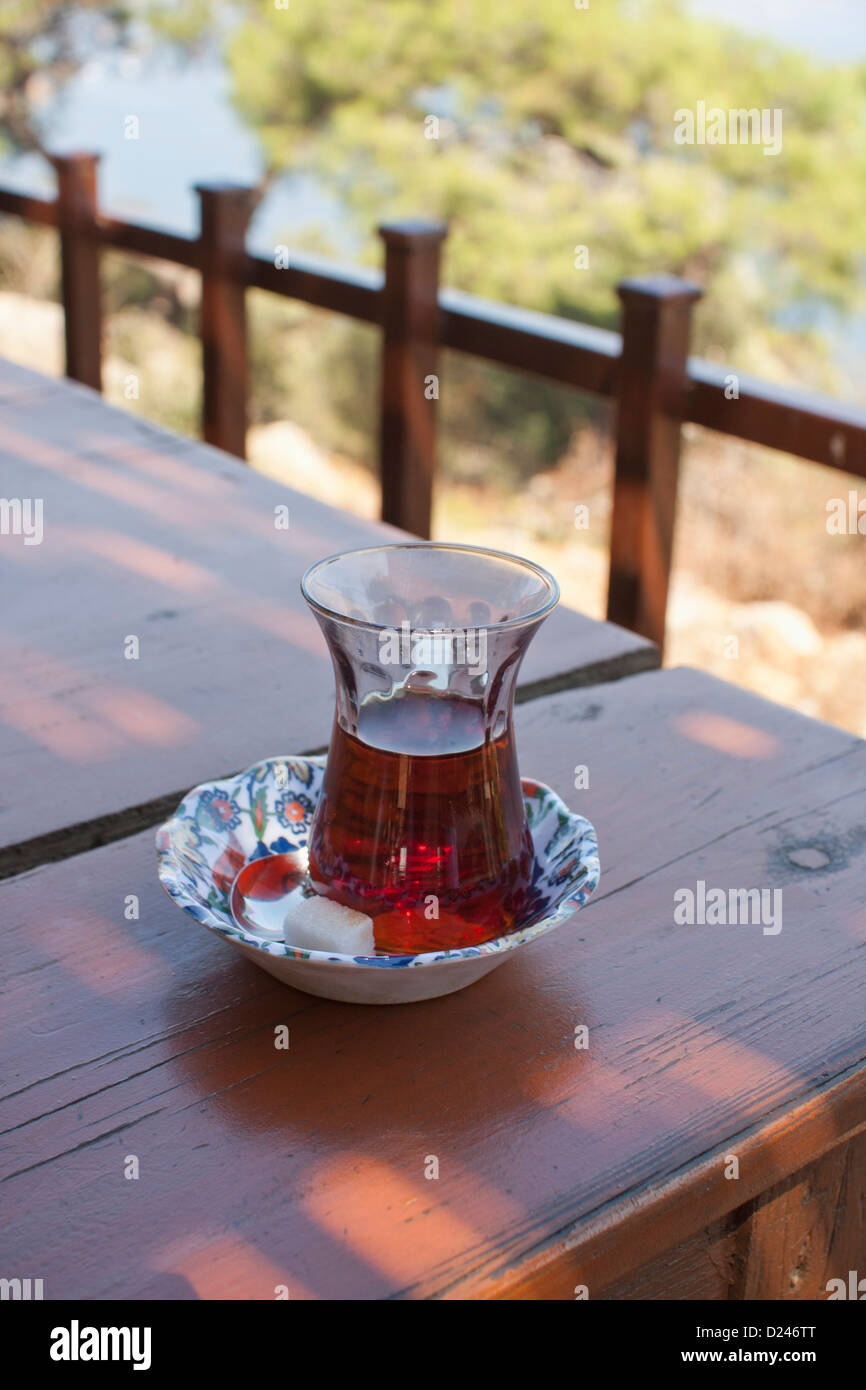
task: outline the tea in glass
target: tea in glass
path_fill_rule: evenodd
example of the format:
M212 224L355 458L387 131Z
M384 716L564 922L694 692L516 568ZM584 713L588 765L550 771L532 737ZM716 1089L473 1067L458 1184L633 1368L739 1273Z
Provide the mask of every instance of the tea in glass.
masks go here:
M402 954L475 945L513 929L532 882L533 854L521 789L512 728L513 689L520 662L533 633L558 599L555 580L525 560L475 548L417 543L353 552L320 562L304 577L303 588L328 641L337 678L337 709L321 795L310 833L308 873L316 890L372 917L377 949Z

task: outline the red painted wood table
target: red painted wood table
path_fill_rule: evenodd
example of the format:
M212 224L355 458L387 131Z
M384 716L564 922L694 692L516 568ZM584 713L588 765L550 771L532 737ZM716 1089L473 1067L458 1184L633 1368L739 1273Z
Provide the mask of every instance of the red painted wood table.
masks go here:
M295 544L265 536L266 515L280 492L221 456L129 424L83 392L0 383L0 445L25 480L28 457L45 488L46 548L4 559L4 578L27 572L3 620L26 653L12 669L26 690L1 708L6 839L28 868L0 883L3 1013L0 1028L0 1196L4 1269L44 1281L46 1298L272 1299L282 1286L295 1298L605 1298L815 1298L851 1269L866 1269L866 822L866 744L691 670L651 671L554 693L592 650L602 674L617 635L565 615L557 650L542 651L516 720L522 771L549 783L597 824L604 872L596 898L579 915L461 994L393 1009L333 1004L284 988L178 911L157 884L150 824L161 802L187 783L274 751L292 729L311 747L328 736L322 672L320 711L292 702L292 665L307 649L293 592L306 555L381 532L299 499ZM682 903L716 890L765 889L773 914L739 925L683 920ZM153 668L125 669L115 657L124 635L154 632ZM250 627L227 616L257 595L268 618ZM86 756L102 732L113 741L105 762ZM68 415L65 431L47 413L54 391ZM172 562L182 578L162 597L159 577ZM27 673L42 677L27 725ZM256 669L253 707L239 660ZM213 653L226 630L226 659L215 676ZM289 1027L289 1050L273 1047L278 1025ZM48 521L63 533L49 550Z
M307 752L328 743L334 678L323 640L297 588L304 569L324 555L400 537L401 532L363 521L278 485L228 456L111 408L86 388L44 378L0 362L0 475L4 497L41 504L42 543L30 543L24 534L0 534L0 648L0 770L3 787L16 789L0 803L0 873L85 848L154 820L191 784L246 766L264 753ZM657 648L631 633L560 607L537 634L521 671L521 697L657 666ZM128 658L130 636L138 640L138 659Z

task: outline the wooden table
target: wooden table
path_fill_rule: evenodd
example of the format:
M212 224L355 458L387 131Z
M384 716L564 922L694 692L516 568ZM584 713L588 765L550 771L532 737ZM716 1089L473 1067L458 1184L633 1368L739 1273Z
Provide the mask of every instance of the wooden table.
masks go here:
M824 1297L828 1279L866 1271L866 824L866 744L690 670L664 671L525 699L516 716L521 764L596 822L604 870L596 899L574 919L462 994L386 1010L318 1001L280 985L180 913L158 888L151 830L130 834L141 801L273 750L294 677L282 669L283 701L254 685L265 711L237 719L247 673L226 661L222 685L209 677L216 620L204 611L256 590L235 572L236 555L262 558L261 585L286 616L302 560L276 552L259 528L274 488L193 444L82 446L97 402L81 394L81 433L55 442L23 430L39 392L24 380L17 400L0 384L0 442L9 455L10 410L22 414L19 454L42 457L56 506L72 507L78 490L141 474L169 511L146 507L123 534L209 571L229 587L181 590L152 666L110 677L108 631L137 630L158 580L106 570L102 589L93 586L97 563L67 550L69 582L31 600L48 633L30 629L29 640L80 673L79 723L99 730L102 707L85 695L116 679L117 704L141 689L202 726L179 743L117 749L98 774L43 739L4 720L6 800L34 857L63 848L38 839L39 811L77 841L71 787L76 778L89 816L105 803L123 818L113 842L0 883L2 974L0 1149L4 1266L44 1280L46 1298L273 1298L281 1285L295 1298L575 1298L805 1298ZM678 894L706 887L781 890L781 929L677 923ZM318 550L364 532L359 524L294 498ZM310 744L326 736L327 714L290 708ZM103 522L63 511L64 526L120 528L120 494ZM560 683L572 659L552 652L532 679ZM47 537L32 575L63 573ZM267 633L259 629L249 657L264 674ZM89 591L96 611L68 605L65 640L61 605ZM72 738L74 721L60 700L58 739ZM25 787L28 751L46 785ZM274 1049L274 1029L289 1025L290 1050ZM251 525L232 529L229 498ZM576 766L588 768L589 787L575 790ZM183 466L172 495L168 457ZM196 494L210 519L194 521ZM104 446L100 474L86 471ZM26 635L23 615L4 617ZM284 592L269 589L290 569Z
M87 388L47 379L0 361L0 473L4 497L43 501L43 541L28 545L20 535L0 535L0 769L4 791L0 808L0 875L98 844L158 820L196 781L241 769L266 753L314 751L328 742L333 705L333 674L323 640L297 586L306 567L326 554L401 537L393 528L367 522L286 489L221 453L109 407ZM658 648L622 628L592 620L561 606L541 628L521 670L521 697L629 674L658 665Z

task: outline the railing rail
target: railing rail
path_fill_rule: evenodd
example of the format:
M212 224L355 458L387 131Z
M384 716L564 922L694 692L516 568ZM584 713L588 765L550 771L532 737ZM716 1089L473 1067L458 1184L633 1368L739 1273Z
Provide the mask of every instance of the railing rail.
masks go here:
M428 389L440 348L452 349L614 401L617 407L614 497L607 617L663 645L676 511L681 425L687 422L866 478L866 409L770 384L688 355L691 310L701 291L677 278L664 276L627 281L619 288L623 307L621 334L439 288L439 253L446 229L439 224L404 222L379 228L385 245L385 271L345 268L294 253L288 266L246 252L243 240L252 206L252 190L228 184L200 185L201 231L197 239L100 215L97 206L97 156L85 153L55 157L59 197L52 201L0 189L0 210L60 232L67 374L100 390L102 323L99 289L99 252L105 247L197 269L202 277L201 329L204 371L203 435L209 442L244 457L248 394L245 289L258 288L378 326L382 331L381 433L382 519L421 535L429 535L435 465L437 392Z

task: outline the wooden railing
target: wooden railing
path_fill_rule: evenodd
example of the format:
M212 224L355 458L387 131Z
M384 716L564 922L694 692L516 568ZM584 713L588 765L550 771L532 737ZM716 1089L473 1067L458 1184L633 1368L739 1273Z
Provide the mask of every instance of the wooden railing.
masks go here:
M200 327L203 349L203 438L244 458L248 399L245 290L256 287L377 325L382 329L380 444L383 519L421 536L429 536L436 447L436 398L426 383L436 373L438 348L446 347L616 401L615 474L607 616L663 646L676 510L681 428L686 421L866 478L866 410L776 387L689 356L690 318L700 290L676 277L658 276L626 281L618 288L623 310L620 334L439 288L439 261L446 228L441 224L406 222L380 227L385 249L384 272L327 267L299 256L286 268L246 252L245 237L254 201L251 189L229 184L199 186L201 229L197 240L99 215L96 154L55 156L59 195L54 202L0 190L0 209L60 231L67 375L100 390L101 382L100 250L105 246L198 269L202 282Z

